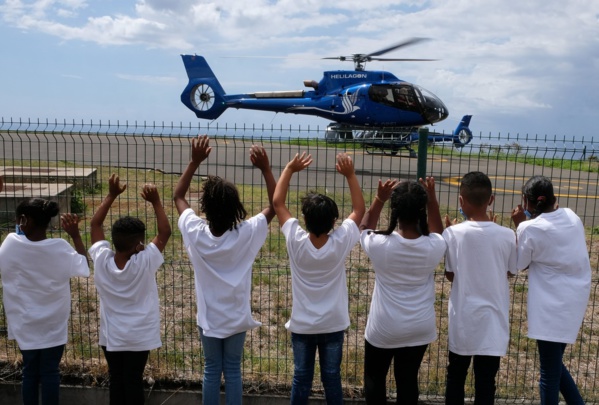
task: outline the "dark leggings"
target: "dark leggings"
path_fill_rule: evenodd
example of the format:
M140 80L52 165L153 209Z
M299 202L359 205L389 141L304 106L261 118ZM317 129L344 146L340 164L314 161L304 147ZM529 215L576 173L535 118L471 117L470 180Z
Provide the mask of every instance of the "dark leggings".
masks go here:
M493 405L495 398L495 393L496 389L495 380L496 375L499 369L500 361L500 356L489 356L477 355L471 356L459 355L450 351L448 360L446 390L446 399L445 403L448 405L463 405L465 394L465 383L469 367L473 357L473 365L475 388L475 397L474 404L479 405Z
M137 352L131 351L107 351L105 346L102 346L108 364L110 380L110 405L137 405L144 404L145 398L143 384L143 374L148 357L150 351L141 351Z
M392 359L394 362L394 376L397 388L397 404L417 404L419 396L418 377L419 368L425 353L428 345L409 347L394 348L388 349L378 348L365 341L365 360L364 367L365 395L367 404L385 404L387 391L386 386L387 375Z

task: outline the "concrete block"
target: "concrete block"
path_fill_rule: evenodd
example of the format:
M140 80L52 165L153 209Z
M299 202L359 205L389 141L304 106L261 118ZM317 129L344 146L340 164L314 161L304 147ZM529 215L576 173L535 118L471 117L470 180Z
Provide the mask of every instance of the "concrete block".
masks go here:
M58 183L47 184L21 183L5 183L4 188L0 194L0 221L14 221L16 208L19 203L30 198L41 198L58 202L60 213L65 213L70 212L72 184ZM51 226L56 227L60 226L60 220L59 215L52 219Z
M11 183L22 183L26 184L33 183L71 183L86 187L95 187L97 183L97 169L93 168L56 168L42 167L0 166L0 176L4 176L4 181Z

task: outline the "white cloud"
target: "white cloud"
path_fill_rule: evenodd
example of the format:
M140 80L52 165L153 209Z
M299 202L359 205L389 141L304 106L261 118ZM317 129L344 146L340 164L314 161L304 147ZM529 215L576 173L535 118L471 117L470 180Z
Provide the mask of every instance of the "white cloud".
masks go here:
M118 3L119 11L106 11L104 2L89 2L82 0L6 0L0 7L0 16L6 25L30 32L43 33L68 43L80 41L105 47L124 46L159 49L172 54L196 52L210 56L265 55L305 57L305 60L291 60L265 64L263 71L252 71L251 80L262 81L254 86L257 90L269 84L289 82L284 71L304 71L312 77L323 70L352 68L332 61L314 61L320 57L372 52L411 36L432 37L432 41L393 52L389 57L438 58L436 63L370 63L367 68L389 70L401 78L418 84L434 92L446 102L453 115L465 113L519 115L538 113L560 114L574 104L568 99L587 98L577 109L589 112L598 101L599 83L595 80L599 58L599 3L595 0L570 0L566 11L563 3L540 0L509 2L502 0L430 0L426 2L397 0L349 0L333 3L314 0L213 0L141 0ZM121 75L121 79L143 81L175 80L166 77ZM238 61L228 67L246 75L233 77L236 83L246 83L250 80ZM297 87L291 82L288 87Z

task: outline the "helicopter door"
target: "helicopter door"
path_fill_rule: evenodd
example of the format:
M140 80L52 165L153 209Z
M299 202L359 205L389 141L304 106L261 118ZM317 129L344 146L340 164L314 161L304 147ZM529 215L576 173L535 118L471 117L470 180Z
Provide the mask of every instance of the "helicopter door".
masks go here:
M399 84L371 85L369 92L369 96L372 101L391 106L403 110L413 111L419 113L422 111L421 101L412 85L408 83L401 83Z

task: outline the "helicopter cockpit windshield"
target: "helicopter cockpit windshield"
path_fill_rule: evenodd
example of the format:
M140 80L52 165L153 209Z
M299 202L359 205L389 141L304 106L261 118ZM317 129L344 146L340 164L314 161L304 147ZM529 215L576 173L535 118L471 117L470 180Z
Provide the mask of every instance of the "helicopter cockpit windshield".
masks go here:
M403 110L412 111L422 115L429 123L439 122L448 116L448 110L440 99L430 92L422 88L406 82L391 84L374 84L369 87L368 95L372 101L380 103Z

